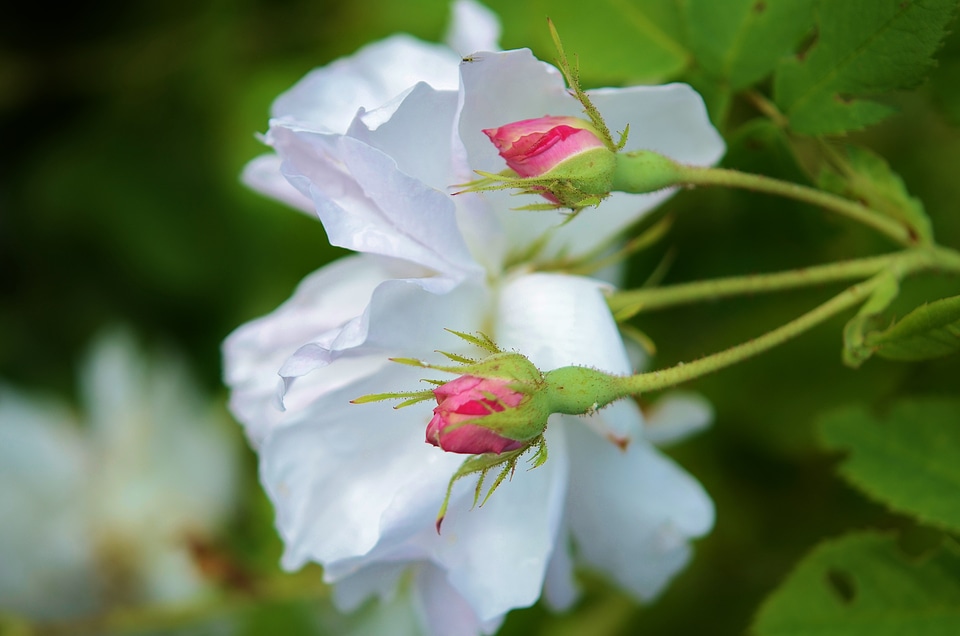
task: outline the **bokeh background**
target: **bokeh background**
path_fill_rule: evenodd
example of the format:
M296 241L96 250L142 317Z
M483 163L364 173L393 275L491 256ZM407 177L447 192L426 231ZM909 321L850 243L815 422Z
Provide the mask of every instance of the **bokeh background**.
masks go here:
M246 190L237 178L244 164L263 150L254 134L265 130L270 102L309 70L397 30L440 41L449 15L445 0L340 2L328 0L173 0L162 3L75 2L53 10L44 3L22 3L0 21L0 376L5 384L78 402L77 367L96 335L117 324L131 329L148 350L175 348L185 355L199 389L220 405L227 399L220 380L220 342L233 328L278 306L305 275L343 253L328 245L320 223ZM952 358L907 365L872 359L858 371L844 367L840 359L842 319L838 319L767 355L690 385L713 401L718 415L712 429L669 452L702 482L717 502L717 528L696 546L696 559L656 604L640 607L601 580L585 575L586 596L572 615L557 617L538 607L512 613L501 634L738 634L747 631L758 604L818 540L859 527L903 528L905 541L924 542L923 531L860 497L834 475L837 458L818 448L815 423L818 414L854 400L880 407L906 395L957 394L960 365ZM50 633L140 633L335 634L346 628L331 613L316 568L291 576L280 573L271 509L258 485L255 460L238 427L229 427L242 461L238 504L208 546L196 553L218 594L186 609L143 611L60 627ZM680 193L650 219L673 216L674 226L663 242L631 260L629 278L639 285L666 259L665 283L791 268L887 251L893 247L868 231L800 204L741 192L705 190ZM960 128L960 36L952 35L930 82L913 92L886 97L900 113L852 139L882 154L927 207L940 243L960 248ZM578 53L587 87L674 79L646 74L635 42L642 36L629 20L610 19L631 6L626 0L589 13L585 3L488 1L504 20L504 48L530 46L543 59L553 59L544 17L556 21L568 51ZM759 335L819 303L841 288L825 288L687 307L640 316L633 322L658 344L657 366L688 360ZM773 135L738 127L758 114L746 103L734 102L727 127L728 165L803 181L807 177ZM927 299L960 293L959 281L929 275L909 282L896 308L902 312ZM31 633L29 624L10 616L0 631Z

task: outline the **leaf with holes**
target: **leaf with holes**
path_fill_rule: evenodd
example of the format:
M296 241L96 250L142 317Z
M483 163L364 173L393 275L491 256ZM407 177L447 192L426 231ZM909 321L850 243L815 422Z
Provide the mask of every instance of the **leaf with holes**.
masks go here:
M875 533L859 533L823 542L802 560L791 575L763 604L755 620L754 631L760 636L947 636L957 633L960 622L960 551L954 542L948 540L937 553L916 560L904 555L898 547L895 538Z
M899 512L911 515L928 524L955 531L960 530L960 412L960 399L929 399L903 400L895 404L884 418L877 418L860 406L845 407L827 414L819 420L820 437L827 449L849 451L849 455L839 468L840 474L849 482L872 498Z
M915 309L884 331L869 334L866 340L868 345L874 348L877 355L893 360L914 361L944 356L960 351L960 295L938 300L921 306Z
M934 65L932 55L940 45L957 7L957 0L844 0L820 3L818 13L818 36L816 42L802 55L780 64L775 75L774 93L775 103L788 118L793 131L811 135L836 134L859 129L882 120L893 111L889 106L861 98L912 87L920 83Z

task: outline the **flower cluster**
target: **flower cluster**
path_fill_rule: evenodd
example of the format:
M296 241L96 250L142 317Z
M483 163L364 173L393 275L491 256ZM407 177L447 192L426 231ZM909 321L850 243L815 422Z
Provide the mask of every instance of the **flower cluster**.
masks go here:
M450 49L397 35L314 71L275 101L266 142L273 151L251 163L244 177L253 188L319 216L332 243L357 252L308 276L285 305L233 332L224 345L226 383L231 387L231 407L260 456L262 481L277 511L277 526L286 546L281 564L292 570L312 561L322 564L338 605L348 611L372 596L386 597L407 576L426 632L437 634L492 633L509 610L530 605L543 595L554 607L568 607L575 599L573 543L580 565L602 570L641 600L655 596L690 557L689 540L710 531L713 505L698 483L652 446L638 405L623 400L587 418L553 415L543 436L551 458L535 471L520 470L483 507L472 510L474 489L461 481L452 488L441 537L435 530L435 516L464 457L444 450L511 452L511 443L479 432L458 418L511 407L524 398L499 382L465 377L435 389L437 405L432 414L426 403L395 411L383 403L349 404L356 397L414 385L421 379L418 368L390 363L388 358L423 358L438 349L469 357L474 352L443 329L488 333L503 349L521 351L541 371L578 364L621 375L632 372L626 349L605 300L606 281L546 270L548 264L596 253L671 193L612 194L596 209L571 219L515 211L517 200L504 191L453 195L452 185L468 181L476 171L500 172L505 164L488 137L503 138L503 125L542 116L575 117L580 104L568 94L560 73L525 50L497 52L495 18L473 2L457 2ZM686 163L708 165L724 152L698 95L685 85L596 90L590 94L613 128L634 123L627 148L650 148ZM709 408L696 398L681 398L684 406L658 430L697 428L710 420ZM464 63L453 50L483 50Z

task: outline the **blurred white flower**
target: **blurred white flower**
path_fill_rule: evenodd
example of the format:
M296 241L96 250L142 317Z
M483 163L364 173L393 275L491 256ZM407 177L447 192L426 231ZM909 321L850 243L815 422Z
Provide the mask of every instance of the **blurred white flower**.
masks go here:
M713 504L697 482L660 453L644 438L642 414L632 401L620 401L591 418L554 416L546 434L551 458L541 469L520 471L481 508L471 511L472 483L457 484L440 536L433 526L448 480L464 458L423 443L430 406L395 411L385 404L351 405L348 400L370 393L415 388L423 371L387 362L388 356L428 357L430 351L456 349L458 340L442 330L484 331L503 347L521 351L543 370L579 363L619 374L631 372L624 345L603 296L603 281L544 270L555 259L582 257L602 248L671 193L617 194L562 226L559 214L512 211L526 202L504 193L451 195L450 185L471 180L474 170L500 171L505 165L481 130L540 115L578 115L580 106L567 92L559 72L524 50L497 52L489 17L456 23L451 33L470 40L470 49L451 42L451 49L396 35L312 72L275 102L267 142L276 151L252 162L244 176L252 187L319 216L332 243L360 252L314 272L276 312L239 328L225 343L225 380L232 390L231 408L260 454L261 479L277 510L277 527L285 543L283 567L295 570L311 560L322 564L339 606L349 611L374 594L388 598L403 579L426 631L443 636L494 632L510 609L532 605L541 595L561 609L576 600L571 542L580 563L604 571L640 599L654 598L690 557L689 539L708 533L713 523ZM692 164L713 164L725 150L697 94L685 85L592 90L591 96L613 130L632 124L628 149L647 148ZM709 406L695 397L664 412L680 419L657 427L670 440L709 421ZM487 15L473 3L459 2L455 14ZM461 53L486 48L461 63Z
M119 332L106 335L95 342L79 374L82 412L78 417L54 398L32 397L0 385L0 473L3 477L0 504L0 609L39 619L65 619L101 610L114 603L184 601L205 588L205 580L190 556L189 542L208 540L230 510L235 498L236 448L219 409L197 390L182 362L167 355L148 360L137 351L130 336Z

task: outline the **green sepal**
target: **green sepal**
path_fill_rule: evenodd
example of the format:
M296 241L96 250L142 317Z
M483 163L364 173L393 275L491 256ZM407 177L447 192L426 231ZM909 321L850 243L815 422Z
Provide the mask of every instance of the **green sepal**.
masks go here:
M625 325L621 324L619 328L622 334L637 344L651 357L656 355L657 348L655 342L646 333L631 325Z
M457 336L465 341L491 353L499 353L503 351L491 338L482 332L478 332L474 335L449 329L444 330Z
M514 380L520 383L531 383L536 384L542 382L542 374L526 357L516 353L508 352L500 352L486 357L482 360L456 366L431 364L418 359L406 358L391 358L392 361L402 364L462 375L472 375L480 377ZM516 388L522 392L529 392L521 388Z
M483 506L504 480L514 472L518 460L532 448L536 446L536 453L531 460L531 469L541 466L547 460L547 449L545 440L541 434L522 448L500 454L489 453L471 456L465 460L451 478L448 484L445 495L436 519L436 530L440 533L442 523L445 517L454 484L460 479L469 475L479 473L478 481L475 489L473 504ZM481 500L485 478L489 471L497 467L501 467L500 472Z
M405 401L393 408L397 409L424 401L435 398L432 390L424 390L422 391L412 391L372 394L359 397L350 401L353 404L363 404L396 399L404 400Z
M626 142L629 130L629 126L624 130L618 142L614 144L609 128L600 114L598 109L594 106L587 93L582 89L579 79L579 67L570 64L564 50L557 30L552 21L548 17L548 25L552 39L558 53L558 65L568 85L574 96L580 103L597 132L599 137L610 151L616 152L623 148Z
M563 161L547 172L537 177L521 177L509 169L499 173L475 171L483 178L454 187L462 188L455 194L495 190L515 190L515 194L527 194L541 196L549 192L558 203L546 204L535 204L534 210L567 208L577 211L587 207L596 206L611 193L618 156L609 148L594 148L575 155Z
M438 352L451 360L463 364L472 364L478 361L477 360L449 352L440 351Z

